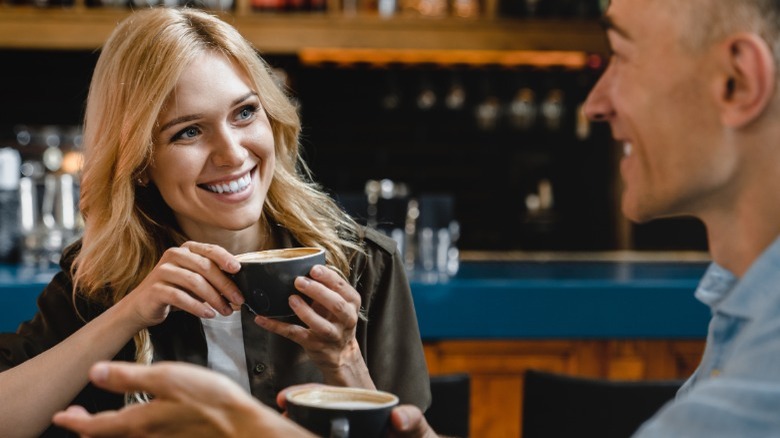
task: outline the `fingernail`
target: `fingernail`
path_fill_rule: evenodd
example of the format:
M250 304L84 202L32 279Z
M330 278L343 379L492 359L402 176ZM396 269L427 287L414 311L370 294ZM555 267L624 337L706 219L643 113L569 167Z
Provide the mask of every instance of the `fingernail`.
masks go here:
M265 323L267 322L266 318L265 318L261 316L256 316L254 320L256 324L260 325L260 326L264 327L268 324Z
M311 275L315 277L319 277L323 273L322 268L320 265L315 265L312 269L310 273Z
M308 287L311 283L311 280L308 278L304 276L299 276L301 277L297 277L299 284L299 286L304 288Z
M210 319L215 317L216 315L216 311L209 307L208 307L204 309L203 313L203 317L206 318Z
M407 429L406 428L408 427L409 419L407 415L402 411L400 411L396 413L399 419L400 419L402 431Z
M93 382L103 382L107 380L109 371L108 365L104 363L96 363L92 368L90 373L90 377Z
M297 307L302 304L302 301L300 297L296 295L291 295L288 300L290 305L293 307Z
M233 303L237 305L242 305L244 302L245 301L243 296L242 296L240 292L237 291L232 294L233 296Z
M227 267L230 272L235 272L239 271L241 267L240 263L234 260L232 260L228 262L228 266Z

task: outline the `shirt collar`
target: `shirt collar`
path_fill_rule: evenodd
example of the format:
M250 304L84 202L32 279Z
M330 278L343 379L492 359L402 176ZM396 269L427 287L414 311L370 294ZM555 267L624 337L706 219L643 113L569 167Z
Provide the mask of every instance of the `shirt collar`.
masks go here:
M734 287L738 280L736 276L729 271L714 262L709 265L695 292L696 298L714 310L718 305L729 293Z
M780 282L780 238L777 238L753 263L741 279L725 269L713 263L701 282L696 292L697 298L709 305L714 311L748 319L753 317L769 304L780 299L777 293L777 286ZM708 278L711 270L717 277ZM712 285L708 282L712 280Z

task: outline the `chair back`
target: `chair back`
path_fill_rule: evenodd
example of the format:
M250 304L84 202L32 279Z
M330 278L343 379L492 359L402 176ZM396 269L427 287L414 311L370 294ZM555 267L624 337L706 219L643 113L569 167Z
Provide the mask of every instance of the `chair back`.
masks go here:
M528 369L525 374L523 394L523 438L588 437L611 438L628 438L648 419L669 400L673 399L683 381L675 380L651 381L619 381L568 376Z
M444 436L465 437L469 436L470 394L470 378L468 374L451 374L447 375L430 376L432 403L425 415L427 421L438 434Z

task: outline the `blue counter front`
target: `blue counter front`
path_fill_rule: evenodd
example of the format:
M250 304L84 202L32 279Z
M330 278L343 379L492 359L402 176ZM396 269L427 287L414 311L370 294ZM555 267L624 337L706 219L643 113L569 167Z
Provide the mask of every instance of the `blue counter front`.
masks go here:
M36 299L45 286L57 271L50 269L42 269L12 265L0 264L0 333L11 332L15 331L20 322L30 319L35 313L37 309Z
M416 275L410 278L422 337L426 340L452 339L659 338L704 338L709 318L709 309L694 298L693 293L707 263L697 262L513 262L463 262L457 276L445 281L427 281ZM31 318L36 310L36 297L55 273L50 270L40 270L0 264L0 332L14 332L20 322Z
M708 264L702 262L470 262L463 264L457 276L448 281L440 282L412 281L412 287L422 336L427 340L444 339L490 339L657 338L705 338L710 315L709 308L697 300L693 294Z

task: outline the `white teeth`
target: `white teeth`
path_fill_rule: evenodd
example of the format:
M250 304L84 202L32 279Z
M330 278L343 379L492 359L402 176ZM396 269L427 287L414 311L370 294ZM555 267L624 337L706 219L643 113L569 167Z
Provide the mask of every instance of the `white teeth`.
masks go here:
M631 156L632 152L632 147L633 149L632 143L625 142L623 146L623 150L624 156Z
M217 184L210 184L205 186L211 191L217 193L236 193L242 191L250 185L251 180L251 176L248 172L247 174L235 180L223 183Z

